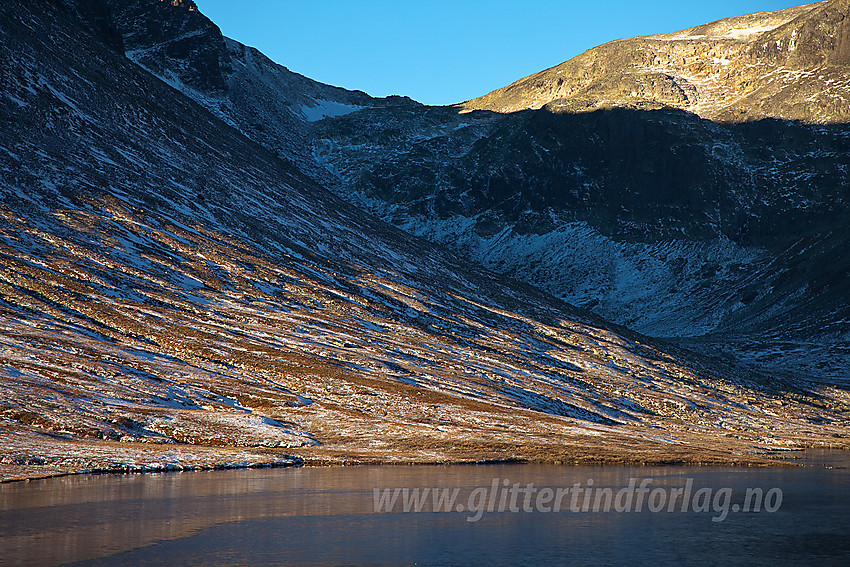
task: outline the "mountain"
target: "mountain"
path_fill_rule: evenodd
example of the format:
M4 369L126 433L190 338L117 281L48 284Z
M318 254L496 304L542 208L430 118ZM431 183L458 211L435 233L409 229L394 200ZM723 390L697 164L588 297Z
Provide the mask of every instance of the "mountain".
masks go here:
M464 110L488 110L506 112L547 107L556 112L585 112L597 109L620 108L652 109L678 108L718 122L738 122L775 118L813 123L844 123L850 120L850 80L847 73L850 62L850 3L846 0L830 0L775 12L758 13L726 19L674 33L619 40L592 49L564 63L462 104Z
M677 110L643 111L618 109L579 114L553 114L543 110L468 121L463 135L437 136L364 150L350 133L370 122L371 114L357 114L326 125L316 147L330 148L325 157L357 190L352 201L414 234L454 247L494 270L513 275L605 317L649 335L688 341L705 350L747 361L765 372L799 377L843 381L848 379L848 278L850 266L843 250L848 239L848 163L850 136L847 126L811 126L775 120L723 126Z
M561 74L548 83L575 90L573 98L554 100L531 79L457 107L427 107L401 97L380 98L316 83L268 60L257 51L226 38L188 2L171 5L141 0L109 1L130 58L346 200L415 235L446 245L497 272L509 274L627 327L775 375L842 383L850 380L849 261L842 250L847 239L850 132L842 120L846 105L834 106L844 83L828 77L845 74L842 41L847 4L831 1L777 12L733 18L672 34L612 42L540 75ZM634 81L657 84L662 51L666 73L692 94L686 101L668 97L665 89L638 90ZM508 100L520 106L494 106L502 111L544 105L543 109L501 113L470 110L483 101ZM138 33L139 13L169 33ZM219 65L197 64L185 52L214 53ZM203 47L181 47L185 41L203 42ZM721 69L707 79L696 72Z
M722 357L738 360L768 374L845 383L850 379L850 262L843 251L849 238L850 132L846 122L846 64L842 54L847 3L829 1L779 12L735 18L669 35L613 42L526 80L455 108L412 109L406 117L369 109L320 123L313 136L314 153L341 181L328 185L343 197L411 233L452 247L490 268L514 276L635 330ZM658 78L660 52L685 55L664 59L666 82ZM664 85L674 80L690 96L679 99ZM717 64L722 71L697 81L696 69L714 70ZM469 111L478 107L510 112Z
M772 377L644 337L519 281L494 273L445 248L409 235L340 199L316 181L319 160L301 167L309 152L287 154L289 145L318 139L323 125L373 113L384 118L374 130L384 143L414 137L413 123L438 130L455 120L452 109L430 109L404 99L372 99L304 80L221 37L191 2L125 2L126 12L96 0L16 0L0 4L0 368L1 476L8 479L97 470L114 471L351 462L451 462L496 459L591 462L766 462L778 450L812 445L846 447L850 398L845 389ZM269 125L287 137L268 149L237 101L239 94L274 97L255 116L268 116L275 104L291 118ZM237 81L268 72L266 87L254 90ZM501 126L494 116L482 115L479 132ZM343 116L339 104L364 106Z
M422 107L406 97L373 98L360 91L351 91L314 81L273 62L257 50L222 36L218 27L202 14L192 0L177 0L173 2L152 2L148 0L102 0L111 15L114 30L122 37L126 56L153 74L198 102L215 115L248 135L286 161L292 162L321 182L327 183L333 179L323 167L317 166L309 139L311 124L326 117L340 116L365 108Z

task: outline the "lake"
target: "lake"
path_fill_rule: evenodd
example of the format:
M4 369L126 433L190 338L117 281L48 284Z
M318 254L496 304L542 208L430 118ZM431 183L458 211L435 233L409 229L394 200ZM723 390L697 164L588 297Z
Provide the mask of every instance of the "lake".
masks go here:
M0 565L54 565L66 563L92 565L524 565L850 565L850 459L845 452L809 451L788 455L812 466L765 468L686 467L600 467L523 464L301 468L64 477L0 485Z

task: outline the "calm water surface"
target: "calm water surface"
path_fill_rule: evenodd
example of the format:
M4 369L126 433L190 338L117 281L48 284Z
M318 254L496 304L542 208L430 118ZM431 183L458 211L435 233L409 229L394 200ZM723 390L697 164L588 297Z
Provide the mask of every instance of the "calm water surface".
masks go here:
M108 476L77 476L0 485L0 565L253 565L820 565L850 566L850 459L846 453L815 451L793 455L813 465L805 468L579 467L528 464L436 467L370 467L251 470ZM681 511L677 503L674 511L640 509L587 511L572 512L568 496L556 513L543 497L539 510L535 498L541 489L587 485L590 478L595 489L610 488L613 494L649 478L648 489L684 487L690 478L694 489L712 489L705 511ZM423 512L403 512L400 498L392 513L376 512L374 489L417 488L459 488L458 502L465 511L434 512L430 494ZM781 504L772 512L732 512L732 506L743 502L746 488L781 489ZM515 500L520 512L498 511L503 486L517 484L537 490L528 501L533 512L522 511L524 492ZM495 482L498 487L491 512L484 510ZM723 488L730 489L729 500L713 500ZM477 522L467 506L480 506Z

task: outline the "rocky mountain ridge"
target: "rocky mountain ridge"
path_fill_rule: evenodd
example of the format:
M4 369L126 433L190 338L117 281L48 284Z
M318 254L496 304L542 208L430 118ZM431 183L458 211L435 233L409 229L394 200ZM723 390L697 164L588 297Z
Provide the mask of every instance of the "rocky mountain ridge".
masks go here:
M740 122L771 118L817 123L843 123L850 120L850 80L847 73L850 62L850 4L845 0L830 0L774 12L759 13L725 19L674 33L619 40L592 49L566 62L461 105L464 110L490 110L508 112L546 107L555 112L581 112L610 108L635 108L640 109L677 108L719 122Z

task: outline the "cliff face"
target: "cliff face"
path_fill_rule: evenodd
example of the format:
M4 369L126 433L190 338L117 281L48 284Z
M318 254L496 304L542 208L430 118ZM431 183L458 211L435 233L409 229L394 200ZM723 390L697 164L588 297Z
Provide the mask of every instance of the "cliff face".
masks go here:
M617 107L638 109L679 108L716 121L735 122L772 118L818 123L841 123L850 119L850 80L847 75L850 4L845 0L830 0L777 12L761 13L726 19L675 33L618 40L590 50L562 64L460 105L464 111L482 109L505 112L546 107L554 112L579 112Z

